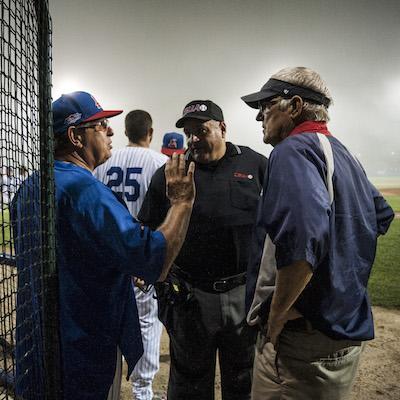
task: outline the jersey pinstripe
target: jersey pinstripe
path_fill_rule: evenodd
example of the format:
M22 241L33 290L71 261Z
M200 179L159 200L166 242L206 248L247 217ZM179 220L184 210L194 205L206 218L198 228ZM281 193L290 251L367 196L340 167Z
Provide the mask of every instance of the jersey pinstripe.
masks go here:
M151 149L142 147L126 147L126 148L114 150L110 159L95 169L94 175L109 187L124 200L132 216L136 218L139 212L152 177L156 170L168 161L168 157ZM153 399L152 382L159 368L160 341L162 330L162 325L158 318L158 310L154 287L148 292L144 293L138 288L134 287L137 306L139 314L144 351L143 355L137 363L131 376L133 396L137 400L149 400Z
M136 218L142 204L152 177L156 170L168 161L168 157L151 149L142 147L126 147L126 148L114 150L110 159L95 169L94 174L97 178L108 186L124 200L132 216Z

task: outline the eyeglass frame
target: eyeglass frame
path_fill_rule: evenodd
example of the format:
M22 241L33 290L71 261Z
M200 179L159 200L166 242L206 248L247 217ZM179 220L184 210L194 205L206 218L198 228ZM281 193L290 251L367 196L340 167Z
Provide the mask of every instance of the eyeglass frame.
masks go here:
M79 125L74 128L76 129L82 129L93 128L97 131L105 131L109 129L110 128L110 124L108 119L103 119L103 120L96 122L98 123L90 124L91 123ZM103 128L99 130L98 130L95 128L99 126Z
M283 100L285 99L280 96L276 96L278 97L274 97L267 100L260 100L258 103L258 105L259 113L263 114L267 109L268 111L274 106L280 103L282 99Z

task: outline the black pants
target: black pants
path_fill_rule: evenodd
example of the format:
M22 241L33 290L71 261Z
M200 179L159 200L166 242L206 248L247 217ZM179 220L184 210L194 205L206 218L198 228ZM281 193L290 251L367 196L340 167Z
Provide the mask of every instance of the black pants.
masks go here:
M159 300L159 305L170 339L170 352L171 358L168 396L168 400L213 400L217 349L221 373L222 400L250 400L252 370L256 332L245 323L245 284L224 293L208 293L192 287L193 296L185 302L172 305L167 304L161 296Z

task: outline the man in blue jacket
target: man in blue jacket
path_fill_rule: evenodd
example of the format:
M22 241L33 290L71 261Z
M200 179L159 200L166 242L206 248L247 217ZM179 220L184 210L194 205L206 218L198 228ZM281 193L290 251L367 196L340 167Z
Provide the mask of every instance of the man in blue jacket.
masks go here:
M60 327L63 386L64 400L119 399L121 352L128 364L128 378L143 351L135 299L131 284L131 274L149 283L164 279L173 261L180 249L186 233L194 200L193 163L186 174L184 157L175 155L166 165L167 194L173 206L163 222L153 231L134 220L124 204L103 184L92 175L94 168L107 160L111 154L111 138L113 134L107 118L120 114L120 110L104 111L94 97L84 91L63 95L52 105L55 140L55 162L57 257L59 282ZM14 201L13 218L15 225L17 254L22 254L32 244L24 240L24 218L32 202L31 191L25 188L35 183L35 179L28 179ZM32 388L22 388L17 377L17 392L24 398L30 398L23 390L32 393ZM33 380L25 379L25 385L32 385Z
M357 159L327 130L328 108L332 100L326 85L317 73L307 68L286 68L272 76L259 92L242 97L246 104L259 110L257 120L263 122L264 142L275 146L270 157L257 221L256 232L248 274L247 292L248 322L261 327L258 339L254 366L252 400L297 399L343 399L350 390L354 379L363 342L374 337L372 314L367 292L368 279L374 260L378 235L386 233L393 218L393 211L370 182Z

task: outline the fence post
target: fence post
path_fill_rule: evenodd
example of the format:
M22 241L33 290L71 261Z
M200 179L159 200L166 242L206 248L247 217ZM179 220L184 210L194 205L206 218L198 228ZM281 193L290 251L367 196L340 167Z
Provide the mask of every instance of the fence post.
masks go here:
M51 103L51 23L47 0L36 0L36 7L38 22L39 79L39 104L40 126L40 156L41 194L42 232L43 304L42 308L44 361L45 373L45 400L57 400L62 398L61 360L60 356L59 325L58 278L56 262L55 207L54 172L54 142L52 126Z

